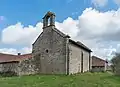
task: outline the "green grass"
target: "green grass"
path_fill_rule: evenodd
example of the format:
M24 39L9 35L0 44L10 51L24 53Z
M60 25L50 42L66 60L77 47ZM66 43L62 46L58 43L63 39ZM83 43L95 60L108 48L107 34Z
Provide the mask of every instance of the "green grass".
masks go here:
M120 77L114 76L110 74L106 73L84 73L86 74L76 75L67 76L63 75L41 75L29 76L13 77L0 77L0 87L120 87Z

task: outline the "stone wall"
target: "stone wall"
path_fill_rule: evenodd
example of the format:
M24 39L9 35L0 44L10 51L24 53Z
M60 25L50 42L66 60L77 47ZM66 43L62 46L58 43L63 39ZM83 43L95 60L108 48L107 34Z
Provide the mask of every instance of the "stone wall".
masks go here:
M72 44L69 44L69 50L70 48L69 52L70 50L69 57L69 74L73 74L76 73L81 72L81 49L79 49L76 45Z
M33 63L33 58L29 58L29 59L18 61L20 62L16 61L18 62L5 62L7 63L3 62L5 63L0 63L0 73L2 74L6 73L10 75L12 73L16 74L17 75L25 75L36 74L36 73Z
M105 71L105 67L103 66L95 66L97 67L92 67L92 72L104 72Z
M83 52L83 72L85 72L89 71L89 55L90 53L84 50L82 50ZM90 58L91 58L91 57L90 56Z
M69 43L69 50L70 48L69 52L70 50L69 57L69 74L80 73L81 71L81 63L82 63L81 59L81 55L82 53L80 52L83 52L83 72L89 71L89 57L90 53L85 50L84 50L81 48L71 43Z
M50 27L45 27L47 28L43 29L43 33L39 37L33 45L33 50L34 62L35 68L38 73L51 74L65 74L66 72L66 39L59 34L53 29L56 29L52 26L48 26Z
M20 62L3 62L5 63L0 63L0 72L1 74L5 73L9 74L7 73L12 74L18 75L18 63Z
M35 70L33 63L33 58L28 58L30 59L23 60L19 62L18 69L18 74L21 75L26 75L35 74L36 73Z

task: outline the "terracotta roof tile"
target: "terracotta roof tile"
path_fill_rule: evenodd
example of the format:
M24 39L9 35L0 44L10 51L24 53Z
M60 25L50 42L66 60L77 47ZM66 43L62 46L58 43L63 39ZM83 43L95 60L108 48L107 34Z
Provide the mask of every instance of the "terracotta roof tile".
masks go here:
M70 42L80 47L81 47L86 50L90 52L92 52L91 49L90 49L82 43L79 41L77 41L77 42L71 39L69 39Z
M92 66L105 66L106 61L102 59L95 56L92 56Z
M20 55L16 55L8 54L0 53L0 62L6 62L19 61L24 60L30 58L32 58L32 54L31 53L29 54Z

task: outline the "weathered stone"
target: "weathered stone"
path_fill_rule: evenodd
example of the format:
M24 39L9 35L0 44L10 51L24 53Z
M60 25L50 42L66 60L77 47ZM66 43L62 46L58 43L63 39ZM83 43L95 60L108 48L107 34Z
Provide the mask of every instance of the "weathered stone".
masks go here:
M42 24L47 26L43 28L43 31L37 39L33 45L33 56L34 64L35 68L38 73L51 74L65 74L76 73L81 72L81 52L83 52L83 72L89 71L90 67L90 50L85 50L85 48L79 46L72 43L70 43L69 38L71 38L61 32L53 26L48 26L45 24L44 24L45 22ZM44 17L45 20L45 17L49 17L47 16ZM82 46L84 46L83 43Z
M35 68L33 64L33 59L31 58L29 59L20 61L18 67L18 74L21 75L26 75L35 74Z
M79 43L76 42L71 40L70 37L71 36L66 35L55 28L54 22L55 16L53 13L49 13L44 17L43 21L44 19L43 27L43 31L32 45L32 58L27 59L23 60L20 61L14 64L15 63L5 64L1 65L2 68L0 68L1 71L5 71L3 70L9 71L9 69L14 72L15 72L19 75L23 75L36 74L72 74L82 72L86 72L90 70L91 66L91 61L90 56L91 50L86 47L86 46L79 42ZM48 24L48 20L49 16L51 18L50 21L50 27Z
M18 75L18 63L20 62L16 62L12 61L13 62L5 62L0 64L0 74L3 75L3 74L6 75L4 74L14 75Z

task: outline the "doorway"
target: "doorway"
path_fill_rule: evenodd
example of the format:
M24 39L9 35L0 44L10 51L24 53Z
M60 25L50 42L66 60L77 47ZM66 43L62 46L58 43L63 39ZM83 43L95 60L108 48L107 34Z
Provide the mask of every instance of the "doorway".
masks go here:
M81 52L81 73L83 73L83 52Z

